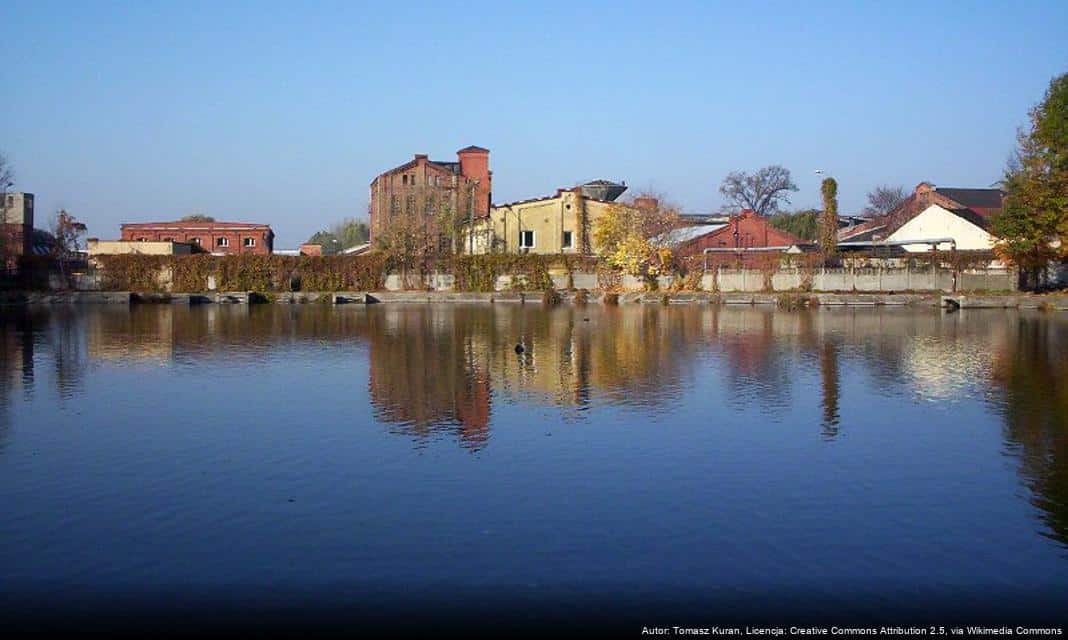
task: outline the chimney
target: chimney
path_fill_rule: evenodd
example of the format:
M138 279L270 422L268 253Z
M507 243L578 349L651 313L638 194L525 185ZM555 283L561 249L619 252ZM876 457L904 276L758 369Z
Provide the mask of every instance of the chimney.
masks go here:
M646 212L655 211L659 204L658 199L650 196L639 196L634 199L634 205L639 211Z
M491 195L492 191L492 174L489 169L489 149L473 146L469 146L458 151L457 155L459 160L461 176L478 182L474 211L475 215L485 215L489 213Z

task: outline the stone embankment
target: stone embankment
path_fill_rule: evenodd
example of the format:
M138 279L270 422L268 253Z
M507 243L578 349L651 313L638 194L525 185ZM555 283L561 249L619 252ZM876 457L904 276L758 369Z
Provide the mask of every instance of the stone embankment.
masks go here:
M979 294L804 292L766 293L716 293L679 291L606 293L602 291L557 291L558 301L563 303L662 304L774 305L791 308L824 306L831 307L847 306L940 307L952 309L1008 308L1054 310L1068 310L1068 294L1035 295L1019 293L994 295ZM247 292L209 292L194 294L78 291L56 292L0 292L0 305L115 304L247 304L265 303L288 304L333 304L466 303L543 303L544 292L486 292L401 291L351 292L297 292L269 293Z

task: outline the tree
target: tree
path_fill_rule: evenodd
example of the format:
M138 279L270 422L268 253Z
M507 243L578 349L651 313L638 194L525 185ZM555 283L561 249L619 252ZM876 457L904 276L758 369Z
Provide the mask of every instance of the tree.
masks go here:
M723 181L720 187L720 191L734 208L748 208L763 216L770 215L778 211L781 204L789 204L788 192L795 192L799 189L793 182L789 170L779 165L773 165L762 168L752 175L737 171L731 172Z
M0 232L0 269L7 270L14 267L13 255L9 255L9 249L13 243L6 226L7 220L7 191L14 183L14 174L13 169L4 155L0 153L0 224L4 225Z
M14 172L12 166L3 154L0 154L0 192L1 190L5 195L7 191L14 183ZM4 205L6 208L6 200Z
M655 285L656 277L670 272L673 261L670 231L679 225L679 216L676 208L668 205L662 205L660 197L638 196L632 202L612 204L594 223L593 238L601 254L610 265L629 275L643 278L650 287Z
M1037 285L1040 273L1050 261L1068 256L1068 73L1052 79L1042 102L1030 111L1030 129L1018 131L1018 148L1005 173L1003 184L1007 193L1003 212L992 221L992 228L998 239L994 249L1005 259L1029 271L1033 285Z
M333 224L327 229L318 231L306 241L310 244L318 244L322 246L324 255L334 255L345 249L366 243L369 237L369 228L366 223L355 218L347 218Z
M769 219L769 225L792 234L804 240L816 241L818 237L819 223L822 212L817 209L808 209L790 213L784 212L773 215Z
M184 216L179 220L186 222L216 222L214 217L202 214L192 214Z
M875 217L887 215L896 209L907 199L908 195L906 189L900 185L893 186L887 185L879 185L867 194L868 206L864 209L864 213L869 216Z
M838 220L837 189L837 184L834 178L828 177L823 180L821 186L821 192L823 200L823 211L820 223L820 248L825 257L830 257L835 253L837 244Z
M55 244L53 248L53 257L59 266L61 275L66 281L68 275L66 270L67 264L73 254L80 249L80 237L86 230L86 225L80 222L64 209L60 209L53 224L53 233L55 240Z

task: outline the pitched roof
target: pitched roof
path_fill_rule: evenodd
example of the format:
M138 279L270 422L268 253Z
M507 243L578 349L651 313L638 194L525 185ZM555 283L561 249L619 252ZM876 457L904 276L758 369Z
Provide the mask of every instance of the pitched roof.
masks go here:
M489 153L488 149L473 145L471 145L461 149L456 153L473 152L482 152Z
M990 209L1001 209L1003 205L1004 192L1000 189L986 188L939 188L934 189L937 193L951 199L967 208Z
M878 220L873 220L867 222L839 229L837 236L838 242L847 241L864 241L871 240L875 234L886 228L886 221Z
M714 233L724 228L729 225L723 224L703 224L699 225L694 225L678 227L656 237L655 240L666 242L667 244L674 245L685 243L706 235Z

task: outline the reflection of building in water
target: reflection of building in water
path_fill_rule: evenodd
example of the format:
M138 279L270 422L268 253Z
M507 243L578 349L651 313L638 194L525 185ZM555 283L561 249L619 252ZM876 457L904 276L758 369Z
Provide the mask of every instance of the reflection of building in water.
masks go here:
M426 436L443 430L456 432L464 446L477 449L485 445L488 437L490 414L490 381L484 365L484 348L478 344L479 333L465 330L448 309L423 307L388 309L369 315L369 391L379 419L396 424L405 432L420 436Z
M779 313L773 308L753 307L737 309L713 309L706 313L706 332L713 341L713 349L722 355L727 366L727 384L730 396L742 404L756 403L765 413L784 414L789 410L792 385L786 350L800 332L802 314Z
M157 306L103 309L86 317L88 354L91 359L114 360L144 359L164 362L173 358L175 347L175 308L170 305Z
M430 306L385 308L369 314L370 394L380 419L401 425L409 432L425 436L435 430L461 428L465 442L484 444L489 430L490 391L563 408L583 408L595 394L611 395L613 403L661 407L679 394L693 360L683 352L694 352L687 339L699 340L701 329L698 315L675 314L647 308L630 310L564 307L548 310L538 305L499 305L492 307L455 309ZM516 344L523 346L522 353L516 353Z
M929 399L944 400L956 397L969 388L990 378L991 354L1004 349L1012 322L1001 317L996 320L987 313L982 318L972 312L970 318L962 317L969 312L962 312L961 317L938 317L937 328L929 332L913 334L903 346L902 353L904 372L913 385L915 392ZM967 331L961 331L961 323L971 321Z

